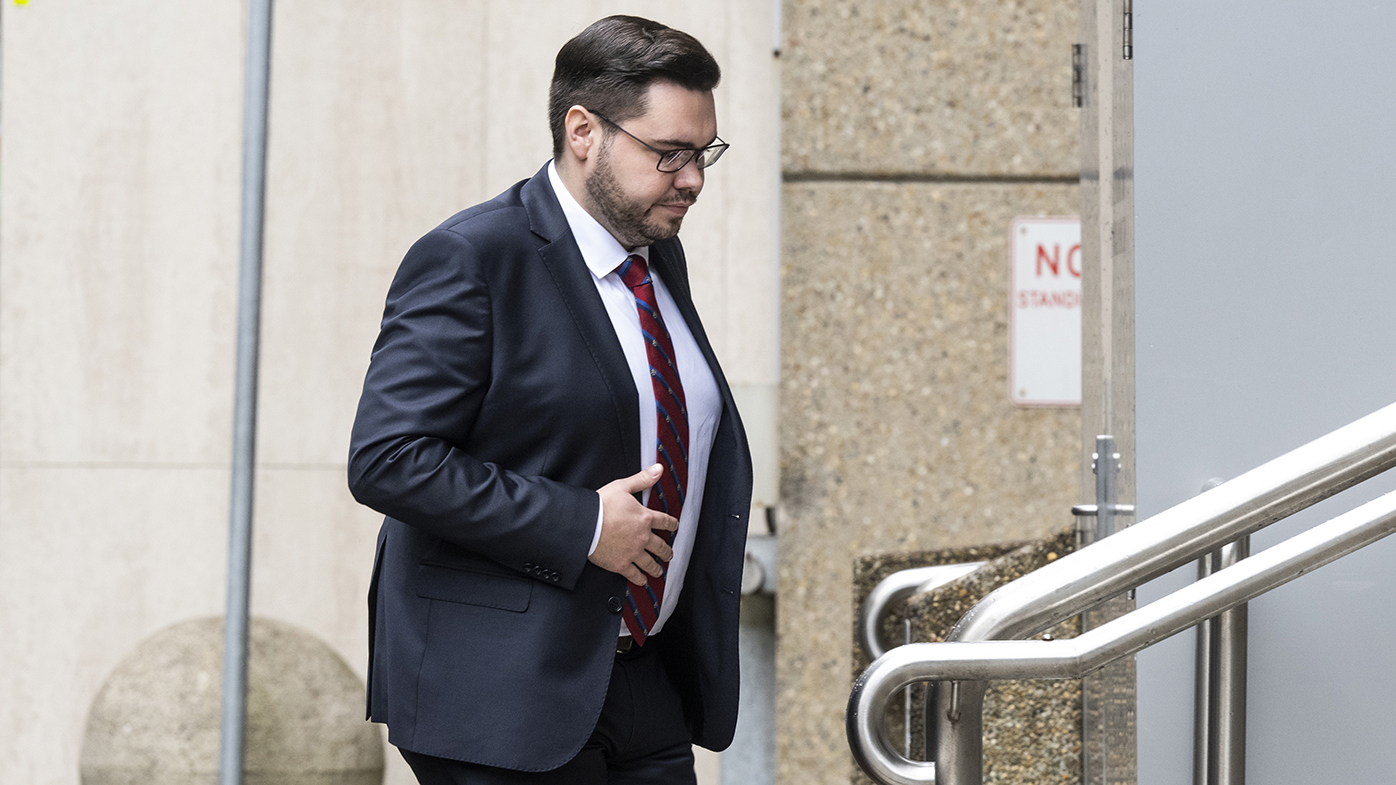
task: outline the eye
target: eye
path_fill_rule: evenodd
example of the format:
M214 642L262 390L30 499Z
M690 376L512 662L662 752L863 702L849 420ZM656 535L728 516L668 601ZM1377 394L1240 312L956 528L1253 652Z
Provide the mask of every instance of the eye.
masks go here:
M688 158L692 151L686 150L676 150L667 152L663 156L663 162L666 164L675 164L681 162L686 163Z

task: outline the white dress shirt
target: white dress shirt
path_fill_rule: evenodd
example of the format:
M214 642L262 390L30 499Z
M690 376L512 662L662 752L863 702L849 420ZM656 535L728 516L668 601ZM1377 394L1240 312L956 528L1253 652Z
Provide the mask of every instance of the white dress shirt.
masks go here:
M715 379L669 291L654 268L649 269L659 310L672 341L689 416L688 479L685 498L672 545L673 550L658 618L649 635L658 634L676 606L692 553L705 484L708 461L722 406ZM649 246L629 252L575 200L557 174L555 163L549 163L548 177L611 321L626 358L638 392L640 447L637 466L647 467L657 463L657 417L648 359L633 293L615 271L632 252L649 261ZM600 515L590 551L595 551L601 532ZM622 620L621 635L630 635ZM650 491L646 489L642 501L647 503Z

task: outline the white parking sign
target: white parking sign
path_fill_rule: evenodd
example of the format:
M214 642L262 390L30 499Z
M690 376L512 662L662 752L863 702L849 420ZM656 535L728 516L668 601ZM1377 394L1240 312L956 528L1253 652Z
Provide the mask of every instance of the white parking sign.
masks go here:
M1081 401L1081 262L1080 220L1075 217L1017 217L1011 225L1010 344L1009 392L1012 403L1023 406L1078 406Z

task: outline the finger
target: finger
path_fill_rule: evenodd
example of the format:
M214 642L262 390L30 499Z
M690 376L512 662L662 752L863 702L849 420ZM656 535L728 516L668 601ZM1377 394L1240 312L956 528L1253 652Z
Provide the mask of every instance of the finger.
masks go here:
M619 573L627 579L630 584L641 587L647 584L647 578L643 571L639 569L636 565L632 563L627 566Z
M677 531L678 527L678 520L670 515L657 512L653 512L650 522L650 528L653 530Z
M628 493L636 493L652 486L657 482L662 473L662 466L657 463L621 481Z
M663 575L664 570L660 562L648 554L640 560L633 563L645 573L652 577L659 577Z
M664 561L671 561L673 557L673 552L672 547L665 543L663 539L657 536L652 536L650 543L646 545L646 550L657 559Z

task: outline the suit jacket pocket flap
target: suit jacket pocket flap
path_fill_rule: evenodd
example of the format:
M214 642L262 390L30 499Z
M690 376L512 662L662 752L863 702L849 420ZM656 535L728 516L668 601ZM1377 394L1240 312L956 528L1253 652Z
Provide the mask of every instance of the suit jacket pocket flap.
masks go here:
M421 564L418 568L418 596L433 599L518 612L523 612L528 608L533 583L525 579L427 564Z

